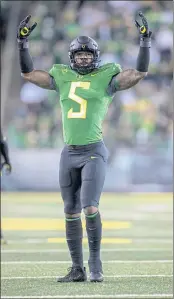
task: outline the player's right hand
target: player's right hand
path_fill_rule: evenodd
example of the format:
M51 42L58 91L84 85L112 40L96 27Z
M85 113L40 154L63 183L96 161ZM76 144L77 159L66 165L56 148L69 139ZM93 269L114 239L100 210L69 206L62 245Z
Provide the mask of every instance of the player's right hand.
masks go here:
M18 28L17 34L17 38L19 41L27 39L27 38L31 33L37 25L36 21L31 27L30 27L28 23L31 17L31 15L27 16L23 21L22 20Z

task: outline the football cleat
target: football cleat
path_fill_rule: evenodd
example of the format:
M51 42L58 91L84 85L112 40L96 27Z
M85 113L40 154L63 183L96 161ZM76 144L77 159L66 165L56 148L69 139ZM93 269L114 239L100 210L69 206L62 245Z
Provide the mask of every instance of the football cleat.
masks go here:
M84 268L82 268L79 266L72 266L74 267L68 268L69 273L68 271L68 274L66 276L57 278L57 282L83 282L87 280L86 270L85 266Z
M90 275L90 282L102 282L104 278L103 279L103 274L100 272L91 272Z

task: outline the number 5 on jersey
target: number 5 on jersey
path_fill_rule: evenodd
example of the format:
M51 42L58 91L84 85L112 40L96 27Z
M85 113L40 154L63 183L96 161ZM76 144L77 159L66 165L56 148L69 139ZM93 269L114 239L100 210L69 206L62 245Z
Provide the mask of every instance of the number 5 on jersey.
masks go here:
M90 85L90 82L72 82L71 84L70 91L68 97L72 100L76 102L80 105L80 111L78 112L73 112L73 108L71 108L68 112L67 117L70 118L81 118L85 119L86 117L87 104L87 100L84 99L80 97L75 94L76 88L78 88L89 89Z

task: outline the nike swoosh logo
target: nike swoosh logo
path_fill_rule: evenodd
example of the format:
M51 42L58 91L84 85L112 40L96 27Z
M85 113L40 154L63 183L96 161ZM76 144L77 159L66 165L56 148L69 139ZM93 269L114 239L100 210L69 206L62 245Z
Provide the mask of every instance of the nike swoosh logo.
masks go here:
M98 157L92 156L91 155L91 159L94 159Z

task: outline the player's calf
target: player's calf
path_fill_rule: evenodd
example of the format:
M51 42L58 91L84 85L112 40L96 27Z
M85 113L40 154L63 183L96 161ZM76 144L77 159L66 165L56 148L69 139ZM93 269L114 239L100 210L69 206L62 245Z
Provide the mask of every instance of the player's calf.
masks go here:
M83 263L82 244L82 239L83 235L82 230L81 214L79 213L77 214L66 214L65 224L66 226L66 236L67 242L69 249L72 261L72 266L75 267L79 267L83 268Z
M69 270L68 274L63 277L58 278L56 282L82 282L87 280L86 270L83 266L82 242L82 231L81 214L79 213L74 214L70 214L66 213L65 215L66 231L66 238L70 253L72 261L72 266Z
M85 214L86 218L86 228L88 237L89 251L90 253L88 262L89 266L90 274L90 281L93 282L99 282L103 281L103 277L102 273L103 273L102 269L102 265L100 257L100 249L102 234L102 225L101 221L100 214L97 208L93 206L89 206L84 209Z

